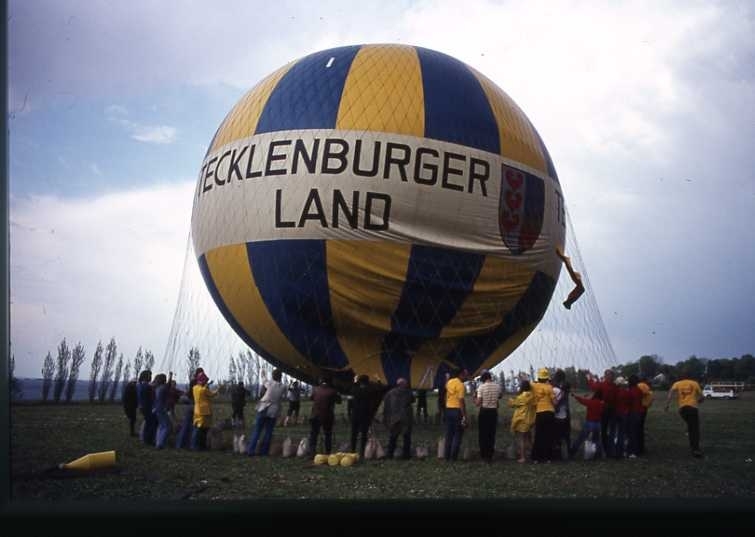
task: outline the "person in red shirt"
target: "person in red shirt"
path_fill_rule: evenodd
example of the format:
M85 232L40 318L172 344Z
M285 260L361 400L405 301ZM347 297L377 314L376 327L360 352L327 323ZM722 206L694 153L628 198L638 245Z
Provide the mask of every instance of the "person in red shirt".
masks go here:
M599 457L602 450L601 433L601 420L603 412L604 403L600 391L596 391L591 398L582 397L570 392L570 395L586 407L586 416L584 424L580 433L575 441L571 446L569 450L569 455L572 459L589 434L596 447L596 457Z
M616 379L617 390L616 388L616 412L615 416L616 424L616 442L614 448L613 457L617 459L623 458L626 453L626 443L628 435L629 414L631 403L627 380L623 376Z
M640 455L640 440L641 418L644 406L642 404L643 393L638 386L639 378L636 374L629 377L629 387L627 390L629 401L628 425L627 429L628 433L628 446L627 448L628 458L633 459Z
M602 382L590 374L587 375L588 386L593 392L600 391L604 405L601 418L601 437L603 448L603 452L608 456L613 455L613 449L616 432L616 394L617 388L614 382L614 371L608 368L604 373Z

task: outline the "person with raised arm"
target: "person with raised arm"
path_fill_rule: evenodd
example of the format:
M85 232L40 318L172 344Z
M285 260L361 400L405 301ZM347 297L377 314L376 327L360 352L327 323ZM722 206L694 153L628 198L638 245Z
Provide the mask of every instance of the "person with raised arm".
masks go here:
M565 265L570 276L575 285L574 289L569 294L566 301L562 302L566 309L571 309L571 307L580 297L584 293L585 289L582 282L582 275L574 270L571 264L570 258L564 254L564 253L560 248L556 248L556 253Z

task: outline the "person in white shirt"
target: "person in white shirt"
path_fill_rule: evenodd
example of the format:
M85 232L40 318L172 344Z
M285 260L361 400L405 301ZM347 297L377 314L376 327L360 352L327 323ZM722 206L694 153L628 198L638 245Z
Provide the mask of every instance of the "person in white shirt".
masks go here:
M565 445L567 455L571 446L570 437L571 428L570 425L571 420L569 404L569 398L570 386L566 379L565 371L559 368L555 373L551 382L553 386L553 390L555 398L554 404L553 455L554 460L565 460L561 447Z
M480 452L481 458L487 462L492 462L495 446L495 438L498 419L498 405L502 395L501 386L492 380L492 376L489 371L485 370L480 377L481 384L477 389L474 400L476 405L479 409L478 420L479 440Z
M286 390L285 386L281 383L282 374L279 369L275 369L272 374L272 379L266 382L263 388L263 392L256 409L256 419L250 442L247 451L247 455L251 456L255 455L257 443L263 430L264 434L261 445L259 455L264 456L268 455L274 426L277 417L280 411L281 404Z

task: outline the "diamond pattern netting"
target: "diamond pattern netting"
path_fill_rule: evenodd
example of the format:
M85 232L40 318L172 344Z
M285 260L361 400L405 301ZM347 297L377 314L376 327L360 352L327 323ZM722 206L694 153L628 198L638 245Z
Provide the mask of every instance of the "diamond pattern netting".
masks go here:
M548 308L542 320L526 340L503 361L492 369L507 376L521 372L528 373L541 367L571 367L599 372L617 363L617 358L606 331L573 230L570 218L567 211L566 253L571 257L574 268L581 273L586 292L568 311L561 304L574 286L567 272L563 270ZM250 350L230 327L214 303L201 276L189 236L187 243L180 289L173 321L165 350L160 360L160 370L183 372L189 351L193 347L198 348L202 358L201 363L212 379L228 378L230 359ZM422 314L438 315L442 309L441 300L423 305ZM253 353L256 361L261 364L260 375L273 368ZM445 347L439 342L439 349Z

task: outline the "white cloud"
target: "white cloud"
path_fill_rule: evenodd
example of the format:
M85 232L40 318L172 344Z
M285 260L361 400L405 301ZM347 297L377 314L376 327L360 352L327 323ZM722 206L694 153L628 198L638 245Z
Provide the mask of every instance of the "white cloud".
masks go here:
M177 128L166 126L136 126L131 136L135 140L148 143L167 144L174 142L176 138Z
M86 346L89 358L97 342L115 336L125 357L131 358L139 345L150 348L158 359L164 351L176 302L188 233L194 183L157 186L151 189L114 193L91 199L68 200L52 197L40 197L11 201L10 260L11 294L11 338L19 376L36 375L47 352L53 352L63 336L73 343L80 341Z
M132 139L142 142L160 144L168 144L172 143L176 140L177 130L175 127L160 125L145 125L128 119L128 112L125 107L118 105L110 105L105 110L105 117L110 121L120 125L129 132Z
M105 110L105 115L107 119L115 121L124 119L128 116L128 112L126 108L120 105L115 104L107 106Z

